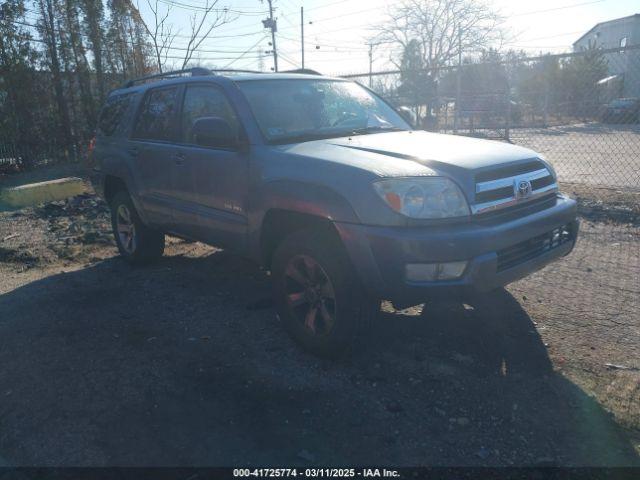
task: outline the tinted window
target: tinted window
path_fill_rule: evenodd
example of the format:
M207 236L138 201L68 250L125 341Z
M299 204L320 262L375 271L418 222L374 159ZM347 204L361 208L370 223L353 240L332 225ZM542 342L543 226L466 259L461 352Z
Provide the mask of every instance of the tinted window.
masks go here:
M191 144L195 143L192 137L192 132L193 126L196 120L203 117L219 117L225 119L236 133L238 130L238 123L235 114L224 93L214 87L203 85L195 85L193 86L188 86L185 95L182 116L182 142Z
M113 96L107 99L100 114L100 117L98 121L98 132L109 137L114 134L121 122L125 112L129 106L132 96L131 94L121 95Z
M176 108L177 87L150 90L147 96L141 112L138 118L134 136L139 139L162 140L170 140L172 137L173 116Z

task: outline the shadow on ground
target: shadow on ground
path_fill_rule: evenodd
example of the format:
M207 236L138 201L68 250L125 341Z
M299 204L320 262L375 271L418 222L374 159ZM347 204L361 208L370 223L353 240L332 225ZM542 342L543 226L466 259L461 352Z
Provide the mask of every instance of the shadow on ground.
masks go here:
M80 270L54 275L0 296L0 457L9 465L370 465L638 465L638 459L624 433L591 397L554 372L531 318L505 290L468 305L428 305L423 311L381 312L369 337L360 339L355 354L339 362L326 362L301 353L282 332L268 300L268 276L243 260L219 251L203 258L169 257L150 267L135 270L116 258Z

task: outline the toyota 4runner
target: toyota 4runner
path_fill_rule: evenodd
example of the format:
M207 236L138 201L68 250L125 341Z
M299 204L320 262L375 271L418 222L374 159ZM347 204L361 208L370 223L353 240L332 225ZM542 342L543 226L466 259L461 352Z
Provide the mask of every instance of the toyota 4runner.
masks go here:
M110 94L101 112L93 153L95 186L111 207L113 229L120 254L131 263L149 262L163 255L165 233L235 251L259 262L271 272L275 307L286 329L306 349L325 356L343 351L379 308L380 299L390 300L397 306L409 306L440 297L488 291L522 278L572 251L577 235L576 202L559 193L554 168L534 151L505 143L417 131L380 97L359 84L343 79L296 73L269 74L195 69L137 79Z

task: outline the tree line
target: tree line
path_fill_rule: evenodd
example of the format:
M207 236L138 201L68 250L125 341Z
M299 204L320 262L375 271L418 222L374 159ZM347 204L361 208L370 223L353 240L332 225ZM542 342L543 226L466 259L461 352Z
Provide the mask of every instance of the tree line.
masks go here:
M137 5L130 0L3 0L0 4L0 145L38 146L42 145L83 146L93 134L100 108L108 92L128 79L162 71L167 64L186 67L201 44L214 29L235 19L227 9L216 8L217 0L206 0L199 9L190 16L190 31L183 35L178 35L170 22L171 6L167 4L159 5L158 0L145 0L152 14L144 21ZM172 46L177 37L185 38L186 46L181 48ZM177 49L181 54L177 57L169 55Z
M93 0L35 0L28 3L23 0L3 0L0 10L0 143L30 145L58 143L66 146L85 141L92 135L101 102L109 91L128 77L143 75L153 70L153 64L150 59L152 53L139 12L129 0L108 0L106 4Z

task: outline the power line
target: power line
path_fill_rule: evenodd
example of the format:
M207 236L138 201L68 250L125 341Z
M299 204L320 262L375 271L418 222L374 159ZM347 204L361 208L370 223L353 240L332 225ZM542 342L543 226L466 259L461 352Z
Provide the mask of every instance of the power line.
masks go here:
M241 49L197 49L197 51L204 53L241 53L245 50ZM167 46L163 48L169 50L185 51L189 51L190 49L186 47L182 46ZM151 44L143 44L133 43L123 40L123 44L124 43L130 46L145 47L151 47ZM26 26L34 28L40 28L36 25L32 24L15 20L12 23ZM78 31L78 35L86 39L90 39L90 35L79 32ZM263 39L263 36L257 43Z
M256 16L262 16L268 12L262 11L256 11L238 10L230 8L208 8L205 6L200 6L188 4L174 0L157 0L166 5L193 11L202 11L207 12L207 11L219 13L234 13L239 15Z
M593 1L567 5L556 7L549 9L544 9L526 12L510 15L509 17L523 16L554 11L570 9L602 2L606 0L593 0ZM366 9L342 14L338 16L321 18L309 23L313 24L325 21L340 19L346 16L373 11L388 7L389 2L382 7L373 7ZM337 31L348 30L353 30L354 27L359 27L370 26L369 22L364 24L350 25L345 27L317 32L314 33L317 35L321 35L327 33L333 33ZM281 30L293 28L294 27L282 27L284 28ZM402 3L403 0L399 2L392 2L395 3ZM343 2L334 2L337 3L345 3Z
M229 39L233 38L246 37L258 35L264 33L261 31L254 31L249 33L232 34L226 35L213 35L207 36L207 40L216 39ZM165 38L173 37L178 38L184 38L189 39L192 37L188 35L182 35L178 34L172 35L164 34L166 35L160 35L160 37ZM24 9L28 12L30 12L37 16L36 18L26 19L33 21L40 21L39 13L34 10ZM35 25L34 28L38 28Z
M198 56L197 60L215 61L220 60L234 60L239 57L208 57L204 58ZM184 60L184 57L178 56L166 56L162 55L162 58L176 60ZM28 39L34 42L49 45L49 42L39 39L29 37ZM260 57L260 54L255 56L245 57L248 58L254 58L256 59ZM193 53L196 57L201 51L197 50ZM57 48L61 48L63 46L57 43L56 46ZM133 46L126 42L122 42L130 46ZM105 53L109 50L100 50ZM15 36L20 36L19 34Z
M279 56L296 68L300 67L299 66L299 64L293 60L291 59L286 55L285 55L281 52L279 52Z
M254 44L248 49L244 52L238 57L223 67L223 68L227 68L231 66L232 64L241 59L253 49L261 42L266 39L266 36L263 36L259 41Z
M533 11L514 14L510 15L512 17L524 16L542 13L573 8L599 3L601 3L606 0L593 0L595 1L586 2L558 7Z

